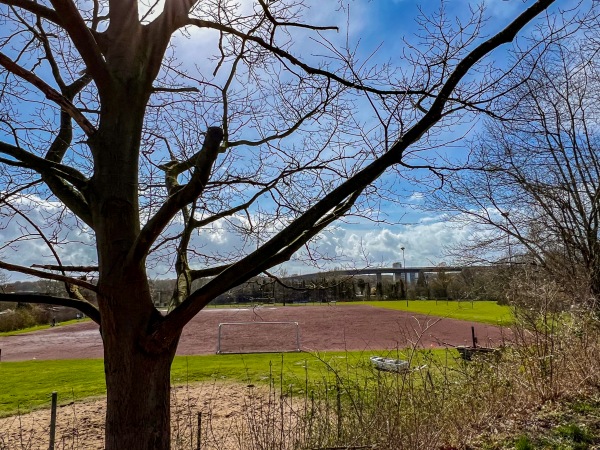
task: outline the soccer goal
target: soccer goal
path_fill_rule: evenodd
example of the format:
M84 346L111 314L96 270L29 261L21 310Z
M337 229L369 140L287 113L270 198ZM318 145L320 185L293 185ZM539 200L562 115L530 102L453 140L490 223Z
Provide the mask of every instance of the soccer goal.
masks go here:
M254 322L244 322L220 323L218 327L217 354L248 353L266 353L297 352L301 351L299 326L298 322L271 322L258 321Z

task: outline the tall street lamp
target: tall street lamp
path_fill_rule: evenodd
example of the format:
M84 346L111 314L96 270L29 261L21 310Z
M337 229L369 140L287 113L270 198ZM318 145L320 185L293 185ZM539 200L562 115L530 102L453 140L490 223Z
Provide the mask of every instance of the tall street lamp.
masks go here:
M509 262L509 266L511 266L512 262L512 255L510 239L510 234L509 225L510 225L509 218L509 212L502 212L501 214L505 219L505 224L507 236L508 257Z

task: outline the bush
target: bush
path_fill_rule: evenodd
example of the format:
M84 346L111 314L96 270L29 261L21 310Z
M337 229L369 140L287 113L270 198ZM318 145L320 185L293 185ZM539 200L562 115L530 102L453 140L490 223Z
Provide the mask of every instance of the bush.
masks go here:
M37 306L27 305L25 306L17 306L17 308L11 311L7 310L0 315L0 332L7 332L19 330L41 324L45 324L49 323L50 317L48 311Z

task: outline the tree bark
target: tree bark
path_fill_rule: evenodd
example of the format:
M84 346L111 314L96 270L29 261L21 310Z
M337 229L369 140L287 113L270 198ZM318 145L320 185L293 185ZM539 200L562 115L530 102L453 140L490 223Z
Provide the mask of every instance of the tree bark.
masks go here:
M102 318L101 332L104 346L104 360L107 389L107 405L105 439L106 450L168 450L170 446L170 369L178 342L178 335L169 345L150 352L142 345L150 330L163 319L152 303L147 275L142 261L129 266L122 264L126 247L123 242L128 232L117 225L127 224L124 212L131 208L115 208L117 216L110 219L112 209L108 207L106 218L114 222L106 226L108 230L119 230L109 234L114 239L102 241L99 251L101 258L98 301Z
M107 387L106 436L105 446L106 450L126 449L131 450L166 450L170 448L170 369L176 346L157 354L148 354L140 350L132 339L125 337L120 338L114 335L104 340L105 356L105 371Z
M107 400L105 442L106 450L126 449L131 450L168 450L170 446L170 367L176 351L178 335L169 346L151 352L144 348L142 344L150 329L163 318L152 304L145 270L140 266L118 271L110 272L102 278L99 284L100 295L99 300L102 317L101 331L104 345L104 361L107 390Z

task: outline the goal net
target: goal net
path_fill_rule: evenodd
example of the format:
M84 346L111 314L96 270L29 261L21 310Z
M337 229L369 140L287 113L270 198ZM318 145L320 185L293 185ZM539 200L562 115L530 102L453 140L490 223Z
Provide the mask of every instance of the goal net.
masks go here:
M244 353L265 353L298 352L301 350L299 324L295 322L246 322L220 323L218 327L217 354Z

